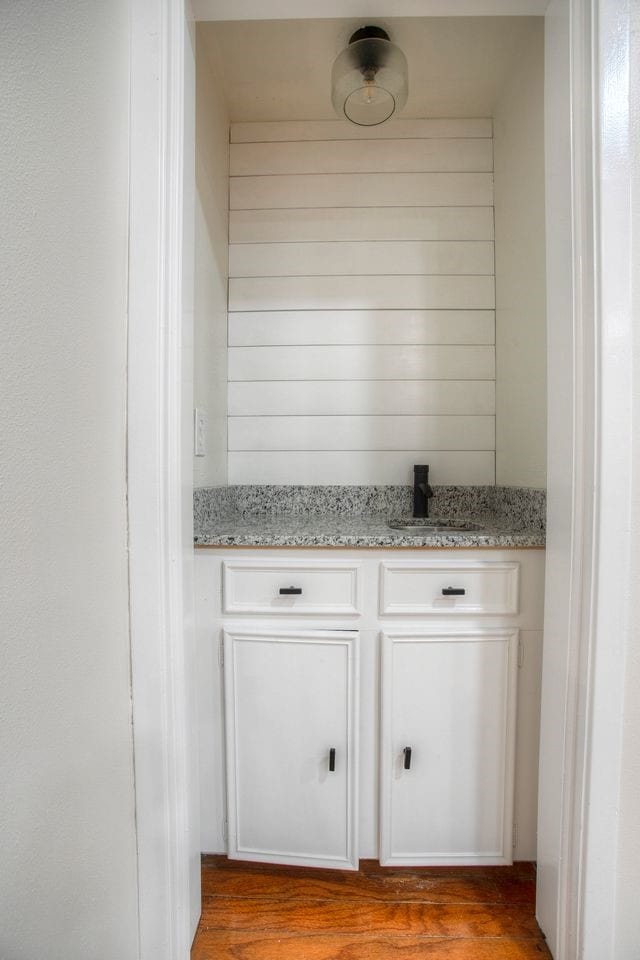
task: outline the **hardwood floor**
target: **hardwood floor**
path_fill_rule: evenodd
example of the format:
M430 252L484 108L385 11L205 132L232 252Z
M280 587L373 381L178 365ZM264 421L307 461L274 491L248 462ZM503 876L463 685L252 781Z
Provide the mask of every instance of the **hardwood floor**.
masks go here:
M533 864L517 864L513 867L409 868L383 868L372 861L363 861L358 873L242 863L215 856L205 856L202 865L203 913L191 954L192 960L420 960L543 960L551 957L534 917L535 873Z

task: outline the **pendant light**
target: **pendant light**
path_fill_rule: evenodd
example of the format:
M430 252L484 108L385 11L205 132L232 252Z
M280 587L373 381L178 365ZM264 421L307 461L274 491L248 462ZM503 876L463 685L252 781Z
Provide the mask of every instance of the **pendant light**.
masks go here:
M391 42L389 35L381 27L365 26L355 32L351 37L348 45L335 60L332 72L332 102L337 114L356 124L367 126L382 123L404 107L408 94L407 71L407 61L401 50Z

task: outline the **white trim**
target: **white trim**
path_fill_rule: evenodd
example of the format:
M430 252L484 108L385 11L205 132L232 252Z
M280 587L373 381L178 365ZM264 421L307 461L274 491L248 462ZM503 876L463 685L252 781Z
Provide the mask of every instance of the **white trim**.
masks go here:
M383 25L388 17L513 16L543 16L549 0L484 0L480 3L476 0L325 0L321 6L314 0L253 0L193 0L194 14L197 20L220 21L228 20L237 21L245 20L354 18L358 20L374 18Z
M185 18L183 4L172 0L134 0L131 9L130 203L128 407L128 470L133 722L135 765L139 900L140 960L186 960L189 954L189 823L187 702L184 645L181 418L182 358L183 70Z
M631 560L638 547L633 528L636 494L632 469L637 436L632 413L634 394L634 322L632 296L634 269L632 218L632 190L637 171L633 166L630 78L630 42L638 8L628 0L599 0L593 4L592 41L588 51L593 111L593 133L586 152L593 178L593 229L588 235L593 273L585 272L584 291L593 303L594 320L592 334L596 376L593 441L595 486L594 535L590 553L592 589L585 583L583 601L585 615L582 697L579 709L581 739L578 755L579 792L575 815L576 861L580 869L576 905L576 938L570 947L581 960L626 960L637 955L637 900L631 917L625 914L619 863L622 847L634 838L620 833L621 779L638 757L624 757L625 724L636 724L636 709L625 701L625 674L637 640L630 625L637 606Z
M629 630L633 507L632 470L633 427L632 418L633 349L631 296L632 256L629 185L632 179L628 76L631 6L624 0L571 0L570 86L571 90L571 265L572 307L571 362L573 422L571 438L573 476L563 478L571 506L571 527L567 545L570 563L564 623L546 621L545 656L552 644L564 652L564 701L548 700L554 716L545 718L545 691L554 685L548 676L543 678L543 725L548 724L548 742L541 741L541 807L551 799L558 801L556 858L547 881L555 886L557 915L541 918L555 960L619 960L636 955L637 943L619 941L618 896L619 817L623 741L625 649ZM561 742L560 782L545 798L545 774L551 737ZM556 549L548 551L547 584L563 568Z
M570 587L572 578L575 465L573 452L575 391L573 308L571 109L570 0L553 0L545 19L545 183L546 207L548 424L547 533L545 604L539 770L536 915L553 955L557 954L562 891L559 877L563 794L565 782L568 671L571 610Z
M578 931L581 906L581 840L589 692L588 678L593 640L594 567L597 561L598 544L594 529L597 511L597 453L599 424L596 405L599 386L596 352L597 324L594 308L594 230L595 169L593 117L594 105L593 76L593 12L590 3L571 0L571 98L572 158L573 322L574 332L573 355L574 399L571 577L568 600L569 612L566 700L566 726L564 734L564 788L561 803L557 953L559 960L578 958Z
M580 892L580 842L588 663L591 638L591 586L595 544L592 532L595 512L594 475L597 375L594 352L595 326L593 303L593 199L591 9L580 0L572 0L566 7L571 26L565 37L566 79L569 86L566 120L571 124L570 156L561 157L571 184L565 221L556 190L548 174L548 214L549 252L549 348L559 353L564 345L571 353L553 364L556 380L549 382L551 405L568 398L572 408L570 436L559 440L567 445L565 459L557 463L557 441L550 434L548 507L553 525L549 532L547 558L547 591L541 740L538 899L538 917L556 960L573 960L578 956L576 943ZM568 326L558 337L551 327L558 323ZM550 142L547 147L558 157L558 144ZM547 128L547 138L552 141L553 129ZM567 377L569 386L558 382ZM566 422L556 430L566 430Z
M595 320L593 306L593 173L591 5L580 0L556 0L547 14L546 97L547 231L549 363L549 400L548 513L550 524L547 541L545 630L541 722L537 914L555 960L576 960L580 891L580 842L589 651L591 640L591 575L596 544L592 535L595 509L594 472L596 411Z

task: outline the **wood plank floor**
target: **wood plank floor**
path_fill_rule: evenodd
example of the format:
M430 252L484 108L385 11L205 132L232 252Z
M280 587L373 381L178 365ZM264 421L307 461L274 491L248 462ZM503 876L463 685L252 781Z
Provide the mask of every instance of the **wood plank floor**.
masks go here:
M215 856L205 856L202 865L203 913L191 954L192 960L420 960L549 960L550 954L534 917L535 875L533 864L517 864L512 867L412 868L383 868L372 861L363 861L358 873L242 863Z

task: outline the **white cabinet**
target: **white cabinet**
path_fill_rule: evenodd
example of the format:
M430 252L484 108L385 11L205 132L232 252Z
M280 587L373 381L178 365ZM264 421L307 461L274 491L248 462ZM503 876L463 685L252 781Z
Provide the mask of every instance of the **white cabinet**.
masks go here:
M200 549L196 556L198 635L202 851L227 852L234 858L353 868L360 858L400 864L509 863L513 859L535 859L537 768L544 566L542 550L291 550L283 549ZM224 670L217 654L223 634L226 648ZM411 767L404 771L404 747L411 747ZM328 769L331 748L335 749L335 772Z
M237 859L357 869L357 699L357 631L311 631L281 632L269 630L259 632L230 629L224 632L225 696L229 857Z
M389 865L450 864L502 864L511 862L517 653L517 631L494 629L456 632L430 629L408 632L384 632L382 643L382 706L380 773L380 862Z

